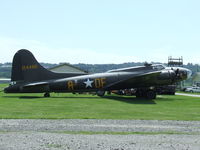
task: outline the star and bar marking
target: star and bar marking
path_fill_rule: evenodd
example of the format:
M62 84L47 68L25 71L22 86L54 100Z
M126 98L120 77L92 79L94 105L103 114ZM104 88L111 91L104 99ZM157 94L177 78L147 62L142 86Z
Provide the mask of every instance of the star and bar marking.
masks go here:
M100 78L92 79L94 80L87 78L89 79L84 79L87 81L82 82L85 84L85 88L93 88L93 86L98 89L100 89L104 87L106 83L106 78ZM72 91L75 90L75 86L78 88L77 86L78 82L77 80L69 80L71 81L67 81L67 86L68 90Z
M90 79L86 79L88 80L84 82L86 84L86 88L91 87L92 89L92 83L95 81L90 81Z

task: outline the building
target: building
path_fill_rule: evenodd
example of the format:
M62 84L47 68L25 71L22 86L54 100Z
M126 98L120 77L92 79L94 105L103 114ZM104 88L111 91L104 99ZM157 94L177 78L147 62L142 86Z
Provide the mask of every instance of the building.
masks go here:
M63 64L61 64L51 68L49 68L50 71L58 73L83 73L87 74L87 72L79 68L69 64L65 63Z

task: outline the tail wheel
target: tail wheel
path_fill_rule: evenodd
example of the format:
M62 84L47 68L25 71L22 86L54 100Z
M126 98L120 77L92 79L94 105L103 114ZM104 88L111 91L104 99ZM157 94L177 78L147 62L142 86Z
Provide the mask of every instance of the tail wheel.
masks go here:
M50 93L46 93L45 92L44 97L50 97Z

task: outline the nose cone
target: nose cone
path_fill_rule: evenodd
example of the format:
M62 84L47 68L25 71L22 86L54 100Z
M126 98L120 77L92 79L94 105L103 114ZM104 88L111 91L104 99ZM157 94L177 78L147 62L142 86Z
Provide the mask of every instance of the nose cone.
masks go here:
M185 80L190 78L192 74L192 71L186 68L180 67L172 67L171 69L174 71L175 75L176 76L174 76L176 81L180 81Z
M179 67L178 69L177 67L176 73L178 77L182 80L185 80L190 78L192 74L192 71L186 68Z

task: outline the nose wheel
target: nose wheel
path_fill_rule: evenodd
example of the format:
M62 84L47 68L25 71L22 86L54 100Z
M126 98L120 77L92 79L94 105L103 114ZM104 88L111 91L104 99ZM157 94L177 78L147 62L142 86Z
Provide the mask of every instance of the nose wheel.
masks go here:
M45 92L44 97L50 97L50 93L46 93Z

